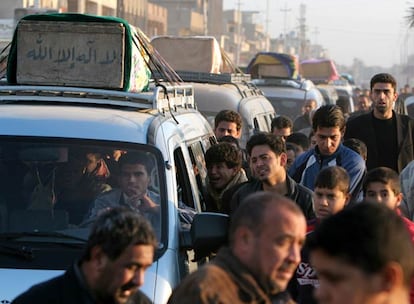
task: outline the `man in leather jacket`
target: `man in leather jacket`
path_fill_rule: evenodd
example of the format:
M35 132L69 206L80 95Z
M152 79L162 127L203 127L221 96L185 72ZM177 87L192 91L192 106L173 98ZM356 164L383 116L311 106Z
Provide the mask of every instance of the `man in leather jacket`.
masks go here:
M252 136L247 143L246 148L250 158L250 165L254 179L245 183L236 186L228 190L223 196L223 202L229 202L227 208L223 208L231 215L237 209L240 204L241 200L251 193L263 190L274 192L287 197L296 202L303 212L307 220L308 219L314 218L312 191L305 187L296 183L293 179L288 176L285 168L287 160L286 147L284 141L278 136L268 133L260 133Z

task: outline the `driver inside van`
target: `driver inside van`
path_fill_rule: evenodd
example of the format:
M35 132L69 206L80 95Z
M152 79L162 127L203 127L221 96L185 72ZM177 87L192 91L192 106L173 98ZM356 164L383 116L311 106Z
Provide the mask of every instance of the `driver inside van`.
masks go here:
M89 216L90 219L94 218L105 210L118 206L125 206L144 215L156 227L159 223L159 213L160 209L159 202L160 200L159 195L149 189L151 181L150 174L152 169L150 156L142 152L128 152L120 157L118 161L119 169L119 175L118 180L119 188L115 188L97 197L94 203Z

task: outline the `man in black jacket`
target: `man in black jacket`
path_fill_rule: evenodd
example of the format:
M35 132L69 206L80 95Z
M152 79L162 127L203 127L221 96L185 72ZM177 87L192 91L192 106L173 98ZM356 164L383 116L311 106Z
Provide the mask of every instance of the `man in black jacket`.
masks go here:
M231 215L237 209L243 199L249 194L258 191L267 191L274 192L287 197L296 202L304 213L307 220L315 217L313 210L313 195L312 191L305 187L296 183L293 179L288 176L285 168L287 160L286 147L284 141L279 137L273 134L267 133L259 133L251 137L247 143L246 148L250 158L250 168L255 179L231 188L223 195L223 203L230 202L225 210Z
M152 263L156 245L155 235L150 223L142 216L123 207L116 207L102 213L95 222L88 240L85 251L81 259L73 265L62 275L45 282L35 285L14 300L13 304L49 303L53 304L64 303L83 303L87 304L102 303L124 304L129 303L148 304L152 302L138 289L144 282L144 272Z
M396 80L391 74L381 73L372 77L370 84L371 91L370 95L372 100L372 111L366 114L363 114L353 119L348 120L344 137L345 139L352 138L356 138L363 141L367 147L367 169L370 170L377 167L384 166L392 169L399 173L410 161L414 159L414 122L409 116L396 113L393 109L398 96Z

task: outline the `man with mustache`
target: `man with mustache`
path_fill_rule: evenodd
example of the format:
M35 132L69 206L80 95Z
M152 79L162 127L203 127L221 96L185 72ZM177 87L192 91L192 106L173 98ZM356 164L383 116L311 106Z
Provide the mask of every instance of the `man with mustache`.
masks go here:
M136 212L120 207L104 211L97 219L92 228L84 253L78 262L76 262L62 275L34 286L14 300L12 304L47 303L83 303L88 304L109 303L114 304L137 303L152 303L138 288L144 283L144 272L152 263L155 250L157 244L154 232L149 222Z
M381 73L372 77L370 84L371 91L370 95L372 102L372 109L369 113L363 114L347 122L344 138L356 138L363 141L367 147L367 169L370 170L377 167L388 167L400 173L405 166L414 158L414 122L409 116L398 114L393 110L395 102L398 96L396 79L391 75L386 73Z
M270 304L275 303L293 303L285 291L288 283L300 260L300 252L305 240L306 226L306 221L300 208L291 200L275 193L260 191L248 196L231 217L229 232L229 245L221 248L213 260L188 276L174 290L169 300L168 304L219 303L225 304L252 303Z
M103 211L118 206L124 206L142 214L152 223L155 229L159 229L160 219L159 195L148 189L150 185L151 179L150 180L152 166L151 165L151 158L143 152L136 152L129 152L122 155L118 161L119 167L119 175L118 179L119 187L104 193L96 198L90 214L89 218L93 219Z
M293 179L289 177L286 171L287 156L285 142L280 137L270 133L261 133L251 136L247 143L246 147L250 160L250 166L254 179L245 183L232 187L223 194L223 203L229 202L228 207L224 209L230 214L234 213L236 209L240 206L241 201L248 195L257 191L270 191L287 197L296 202L301 209L307 219L314 218L314 213L312 207L313 200L312 195L312 191L303 186L296 183Z
M366 169L366 164L362 157L356 152L342 144L343 135L345 131L346 121L343 111L338 105L324 105L315 112L312 122L312 129L314 133L316 144L313 148L309 150L297 157L292 165L289 169L289 175L297 182L312 190L314 189L314 182L318 174L323 168L331 166L341 166L346 170L350 178L350 191L352 195L352 199L355 200L359 197L362 186L362 182Z

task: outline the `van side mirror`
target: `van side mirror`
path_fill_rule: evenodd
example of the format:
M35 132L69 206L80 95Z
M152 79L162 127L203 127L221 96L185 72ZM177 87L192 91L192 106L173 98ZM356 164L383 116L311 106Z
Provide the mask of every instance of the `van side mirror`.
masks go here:
M195 255L195 260L198 260L215 252L223 245L227 243L229 224L229 216L225 214L209 212L195 214L190 232L192 245Z

